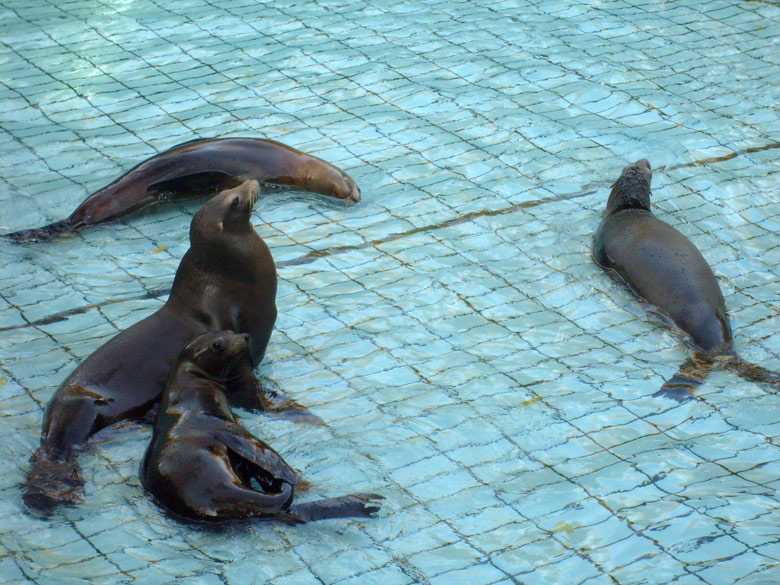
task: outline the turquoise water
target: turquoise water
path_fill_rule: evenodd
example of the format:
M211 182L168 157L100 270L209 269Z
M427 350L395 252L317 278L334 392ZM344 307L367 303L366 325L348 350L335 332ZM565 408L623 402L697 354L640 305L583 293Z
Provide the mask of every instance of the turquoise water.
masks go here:
M0 232L63 218L88 194L150 155L194 137L239 135L271 138L324 158L351 173L365 199L353 209L334 206L314 196L271 193L255 207L254 223L280 266L279 317L266 359L256 372L311 408L328 426L314 427L239 411L246 427L275 447L313 486L300 501L361 490L385 494L384 509L375 519L321 522L296 528L259 522L219 532L196 530L165 517L142 492L137 467L151 432L133 423L98 436L82 460L87 502L44 521L25 514L18 489L39 436L43 409L63 377L100 344L160 306L187 245L187 227L200 202L181 203L50 243L18 246L0 240L0 397L2 409L0 500L0 581L7 583L382 584L772 584L780 582L780 398L771 390L722 371L713 371L692 402L678 404L651 396L688 355L674 335L650 321L635 301L592 263L588 250L611 184L624 165L646 156L653 164L655 213L694 240L719 276L741 356L780 371L780 246L780 44L780 9L776 2L534 1L495 2L209 1L132 2L0 0Z

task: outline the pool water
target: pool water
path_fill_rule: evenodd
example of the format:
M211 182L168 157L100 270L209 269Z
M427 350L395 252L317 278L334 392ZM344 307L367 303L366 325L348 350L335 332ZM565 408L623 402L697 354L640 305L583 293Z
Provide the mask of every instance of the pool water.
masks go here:
M19 487L39 438L44 407L63 378L101 343L161 306L187 242L189 222L202 202L183 202L47 243L19 245L0 240L0 399L2 403L0 502L0 580L4 583L159 583L319 585L774 584L780 580L780 399L776 391L716 369L699 389L698 399L681 404L652 396L688 355L676 336L650 319L638 302L594 265L588 251L610 188L623 166L645 156L652 163L655 212L697 244L720 279L740 356L780 371L780 147L780 5L771 1L540 0L423 2L198 0L171 2L0 0L0 232L16 230L64 218L87 195L147 157L193 137L256 136L277 140L330 161L349 173L363 189L363 202L347 209L313 195L270 193L256 205L252 223L274 253L280 277L277 326L258 375L306 405L327 423L323 428L238 410L246 427L278 450L312 486L299 501L359 491L379 492L387 498L377 518L329 521L294 527L258 522L215 531L199 530L167 518L142 491L137 470L151 430L133 423L99 434L82 457L86 502L43 521L24 512Z

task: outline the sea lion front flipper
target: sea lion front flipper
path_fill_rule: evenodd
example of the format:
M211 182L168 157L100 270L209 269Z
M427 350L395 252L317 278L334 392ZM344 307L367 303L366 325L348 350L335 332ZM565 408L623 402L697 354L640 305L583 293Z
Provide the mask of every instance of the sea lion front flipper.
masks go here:
M703 381L712 369L715 361L711 358L700 355L689 358L679 367L677 372L667 381L662 385L660 390L653 395L655 397L664 397L673 399L681 402L695 398L694 391Z
M262 406L262 410L266 412L272 412L279 416L294 422L311 424L317 426L325 426L325 422L318 416L314 414L307 408L285 394L278 391L259 388L257 396Z
M318 426L325 426L324 421L305 407L279 390L271 380L264 378L261 383L255 376L250 364L245 367L240 367L235 377L227 382L227 389L226 396L231 405L255 412L266 413L271 413L294 422L311 424Z
M367 493L358 493L294 505L289 508L285 515L292 517L293 521L308 522L328 519L354 517L371 517L381 509L377 501L385 499L382 495Z
M271 447L252 435L236 422L225 421L226 425L224 429L220 429L215 432L215 439L221 442L230 450L244 459L251 462L269 473L276 479L295 485L299 482L293 469Z
M179 176L152 184L145 191L150 192L156 192L162 194L164 199L166 195L195 197L215 193L234 188L241 184L243 180L231 174L220 171L199 171Z
M49 517L58 506L74 507L84 501L84 481L81 476L77 458L77 452L73 451L61 457L57 456L44 447L40 447L31 458L31 469L21 489L24 501L28 509L44 517Z

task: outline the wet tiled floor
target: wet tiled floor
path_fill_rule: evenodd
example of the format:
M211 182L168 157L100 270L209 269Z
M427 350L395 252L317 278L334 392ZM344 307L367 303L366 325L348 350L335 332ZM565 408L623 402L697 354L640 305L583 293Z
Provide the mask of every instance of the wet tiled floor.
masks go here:
M137 469L150 432L133 424L97 436L82 460L86 503L43 521L24 513L19 487L39 438L43 409L59 383L93 349L161 305L187 243L188 224L201 202L181 203L52 242L19 246L0 240L0 398L2 409L0 500L0 581L14 583L382 584L767 584L780 582L780 403L776 391L716 369L701 387L696 401L680 404L651 396L688 355L680 343L592 263L588 251L612 182L625 164L646 156L653 164L655 213L692 239L715 269L729 307L737 352L752 362L780 371L780 246L780 50L780 9L776 2L715 1L317 2L194 1L132 2L0 0L0 232L64 218L84 197L150 155L192 138L236 135L268 137L324 158L349 172L364 192L356 208L336 207L313 195L271 193L256 206L253 223L273 251L280 272L279 319L259 375L308 406L328 424L320 428L240 411L247 428L274 446L313 486L300 501L358 490L383 493L387 499L379 517L290 527L259 522L217 532L192 529L164 516L141 490Z

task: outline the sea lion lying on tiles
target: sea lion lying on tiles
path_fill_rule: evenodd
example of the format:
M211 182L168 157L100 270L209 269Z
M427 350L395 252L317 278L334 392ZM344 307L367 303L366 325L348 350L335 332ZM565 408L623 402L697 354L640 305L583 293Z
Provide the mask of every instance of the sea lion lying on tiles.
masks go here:
M233 415L226 399L226 382L249 349L250 337L229 332L211 332L199 336L185 347L172 371L155 421L153 437L146 451L141 468L142 484L158 504L180 519L204 522L217 522L247 518L275 519L290 523L336 518L370 516L380 508L375 502L382 497L372 494L355 494L292 506L298 476L276 451L249 433Z
M731 329L724 298L715 275L698 249L679 231L657 218L651 211L650 198L651 169L647 159L641 159L632 165L626 166L613 186L607 203L605 216L593 238L592 257L597 264L624 283L639 297L659 310L664 322L678 329L694 351L694 356L684 362L675 375L663 385L657 394L681 400L693 397L693 391L716 364L725 366L747 379L780 387L780 375L743 360L734 352Z
M360 190L347 174L323 160L274 141L252 138L224 138L220 139L198 139L178 145L144 161L110 184L95 192L82 202L68 218L42 227L5 234L8 238L18 241L34 241L45 240L57 235L75 232L94 224L119 218L150 205L171 199L215 194L252 179L262 183L288 187L321 194L351 204L360 200Z

